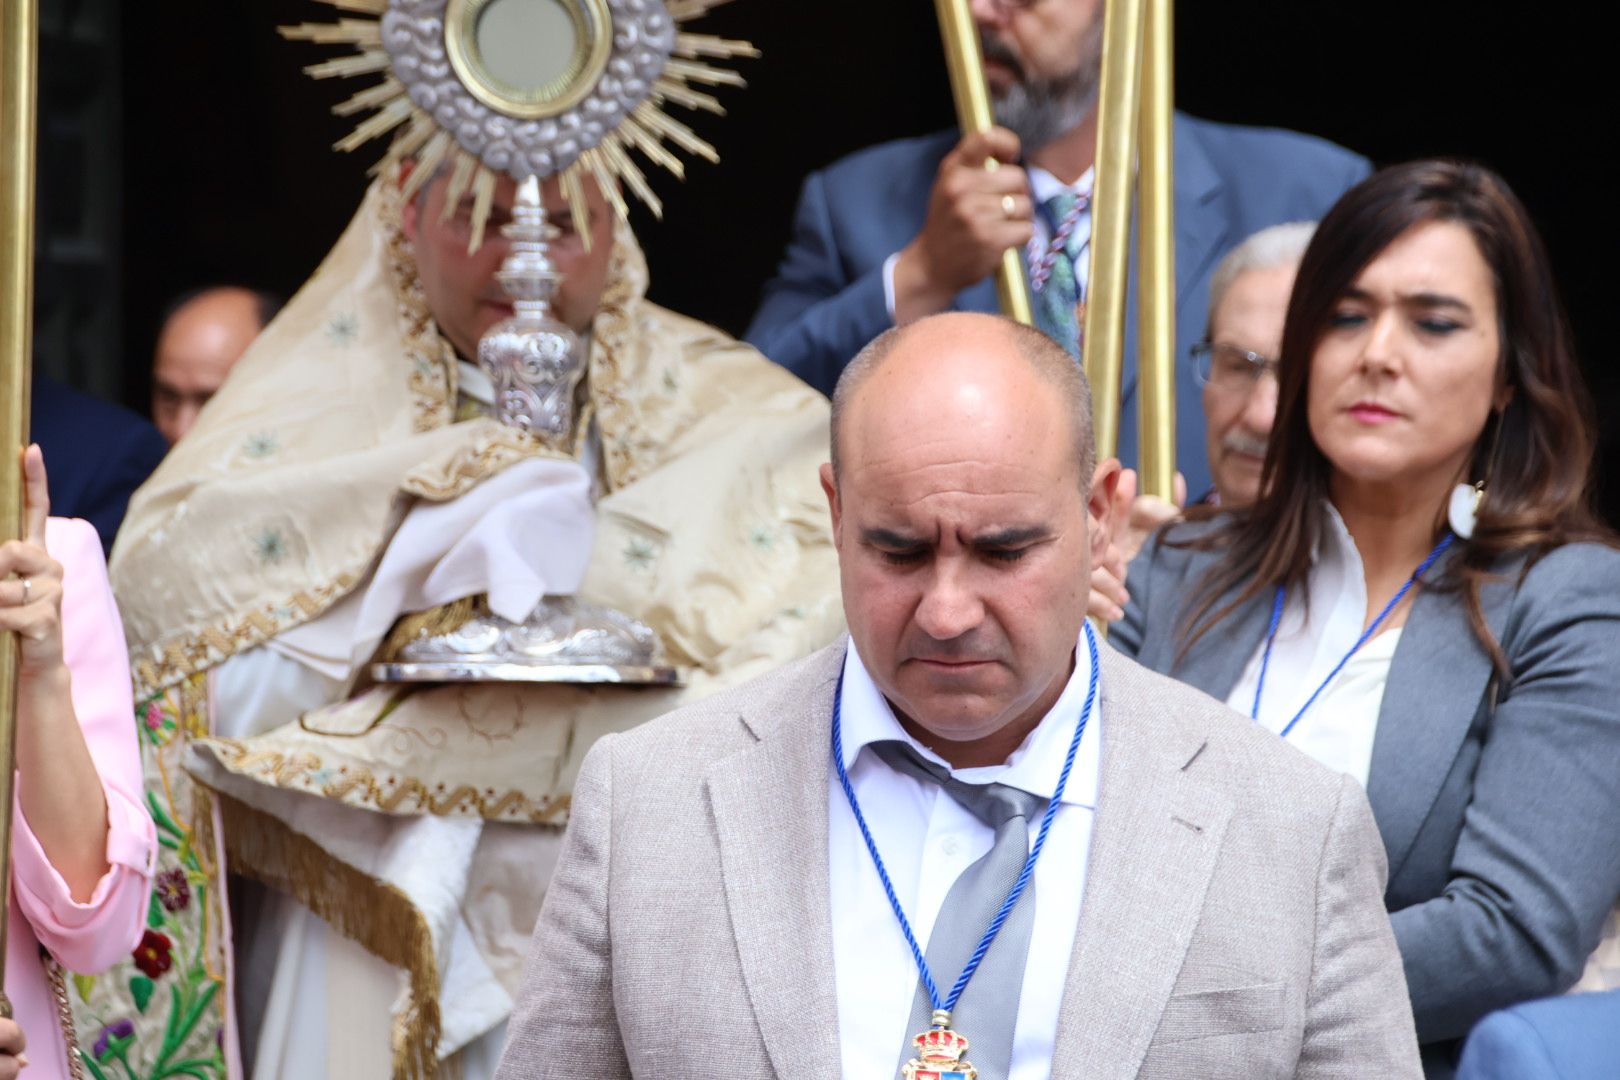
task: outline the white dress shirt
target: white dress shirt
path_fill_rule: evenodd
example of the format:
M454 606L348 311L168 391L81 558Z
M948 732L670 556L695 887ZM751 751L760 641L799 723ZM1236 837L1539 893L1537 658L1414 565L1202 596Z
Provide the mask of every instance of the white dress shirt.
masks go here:
M880 740L904 740L930 761L946 763L906 734L851 644L846 654L841 702L843 761L900 903L924 951L948 890L963 871L990 850L995 833L934 784L892 770L866 746ZM896 1076L903 1044L920 1032L906 1030L919 980L918 970L834 770L828 794L830 891L842 1074L850 1078ZM1033 877L1036 910L1012 1050L1010 1080L1038 1080L1049 1075L1062 996L1079 920L1099 779L1100 703L1094 704L1069 780ZM1083 645L1076 650L1076 667L1059 700L1004 766L953 770L954 777L972 784L1001 783L1050 799L1088 691L1089 657ZM943 995L961 974L954 970L933 973ZM1031 841L1040 824L1030 822Z
M1280 733L1361 635L1368 613L1363 563L1354 542L1334 506L1324 502L1324 526L1313 554L1307 589L1289 593L1278 629L1257 719L1270 730ZM1289 734L1287 741L1319 762L1366 785L1384 689L1401 631L1399 627L1381 631L1352 657ZM1226 703L1244 715L1251 715L1265 643L1261 641Z
M1094 169L1089 169L1072 185L1065 184L1050 172L1035 166L1026 166L1032 197L1035 204L1034 233L1026 254L1026 264L1038 263L1045 255L1053 232L1040 208L1045 201L1066 189L1090 198L1094 184ZM882 270L886 308L891 322L895 321L896 299L894 275L900 252L896 252L886 259ZM1092 222L1089 207L1079 215L1074 234L1083 250L1088 248ZM1075 267L1076 281L1084 298L1089 275L1090 259L1081 257Z

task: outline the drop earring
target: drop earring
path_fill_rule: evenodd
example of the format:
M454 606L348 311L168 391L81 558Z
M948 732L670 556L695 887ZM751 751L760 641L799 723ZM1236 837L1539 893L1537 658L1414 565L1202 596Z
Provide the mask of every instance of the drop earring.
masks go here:
M1465 540L1471 538L1477 521L1478 508L1483 498L1485 486L1484 481L1473 484L1457 484L1451 492L1448 509L1448 523L1453 533Z
M1476 527L1479 507L1483 500L1489 478L1493 471L1506 409L1496 414L1496 425L1486 465L1486 478L1471 484L1461 482L1453 488L1449 499L1447 519L1452 532L1464 540L1470 539Z

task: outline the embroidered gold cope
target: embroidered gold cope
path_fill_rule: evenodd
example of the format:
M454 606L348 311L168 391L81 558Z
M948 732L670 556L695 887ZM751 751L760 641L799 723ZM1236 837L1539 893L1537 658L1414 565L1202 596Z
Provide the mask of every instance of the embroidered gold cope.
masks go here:
M825 646L843 629L836 565L816 470L827 454L827 401L743 344L645 301L646 264L627 226L618 225L606 292L591 332L584 425L594 415L601 451L595 547L580 595L635 615L661 634L670 661L686 670L686 687L660 690L499 684L414 690L377 686L255 738L210 738L207 670L321 614L363 581L413 504L454 498L515 463L548 453L531 439L488 418L457 420L457 358L432 321L400 223L397 183L376 181L355 218L315 275L255 343L198 423L133 499L111 563L143 716L158 715L163 737L149 739L149 790L184 842L163 853L199 885L194 944L206 979L220 980L230 959L221 938L219 860L290 892L341 931L409 974L410 1001L395 1018L394 1075L436 1074L440 959L432 934L402 891L359 872L267 812L193 781L184 770L390 814L466 816L519 824L558 825L565 820L571 783L584 753L600 734L625 728ZM117 974L82 990L80 1035L96 1038Z

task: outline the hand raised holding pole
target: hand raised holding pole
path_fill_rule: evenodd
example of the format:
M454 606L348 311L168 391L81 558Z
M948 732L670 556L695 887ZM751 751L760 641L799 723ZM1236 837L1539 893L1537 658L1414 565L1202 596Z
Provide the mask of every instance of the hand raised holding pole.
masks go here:
M0 0L0 541L21 536L23 491L21 470L13 465L26 440L30 386L34 193L35 113L37 78L37 0ZM10 847L16 702L17 646L14 634L0 634L0 879L5 891L5 904L0 906L0 957L4 957L10 889ZM10 1003L0 991L0 1016L11 1017Z

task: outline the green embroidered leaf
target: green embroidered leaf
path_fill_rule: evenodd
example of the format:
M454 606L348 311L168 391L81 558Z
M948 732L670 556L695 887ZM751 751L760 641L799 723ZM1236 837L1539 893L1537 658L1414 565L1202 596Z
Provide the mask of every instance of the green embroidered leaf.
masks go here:
M161 829L171 833L177 837L182 836L182 831L164 810L152 791L147 791L147 798L148 808L157 826Z
M175 1076L186 1076L191 1077L195 1080L216 1080L219 1074L213 1071L205 1072L198 1066L186 1064L187 1065L176 1065L156 1075L160 1079Z
M159 929L164 923L166 918L164 909L155 891L149 898L148 927L152 929Z
M167 1015L164 1035L156 1064L161 1066L175 1053L183 1040L183 1035L177 1034L179 1019L183 1006L182 988L178 985L172 985L170 1008Z
M90 1055L81 1049L79 1055L82 1061L93 1080L109 1080L107 1074Z
M81 1000L86 1001L90 999L96 980L96 976L73 974L71 978Z
M180 1038L181 1042L188 1036L212 1000L219 986L218 981L210 981L203 989L187 1013L179 1029Z
M137 1007L143 1014L146 1010L155 988L154 981L144 975L138 974L131 977L129 981L129 988L133 999Z
M178 850L179 844L176 840L170 837L167 833L159 832L156 837L162 847L172 850Z

